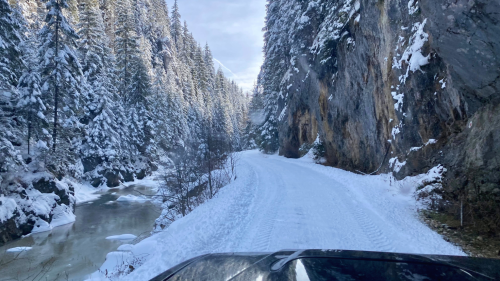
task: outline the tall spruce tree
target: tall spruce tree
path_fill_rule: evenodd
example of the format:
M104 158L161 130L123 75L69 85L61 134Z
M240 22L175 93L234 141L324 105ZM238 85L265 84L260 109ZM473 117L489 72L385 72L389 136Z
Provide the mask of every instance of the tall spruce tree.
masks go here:
M74 132L79 126L79 117L82 107L82 84L84 81L82 70L77 56L75 51L76 47L76 40L78 36L64 15L64 10L69 8L67 0L50 0L46 2L47 14L45 20L45 25L40 32L40 38L41 44L39 49L41 70L42 89L45 100L51 100L47 102L52 108L52 148L55 152L58 144L58 136L63 135L65 144L72 146Z
M183 36L184 32L184 29L182 25L181 16L179 10L178 3L177 5L177 0L175 0L174 5L172 9L171 22L171 30L172 38L176 47L177 52L181 52L184 44Z
M42 99L41 79L40 74L37 50L39 43L37 35L35 32L30 30L28 38L22 43L23 59L25 63L25 68L21 77L20 77L18 86L19 98L17 105L18 110L22 113L25 119L27 130L27 134L26 138L27 144L27 150L28 154L31 154L31 145L32 141L38 142L36 141L43 139L47 139L48 135L46 134L49 127L49 121L47 118L50 114Z
M130 89L132 89L132 77L135 75L134 64L137 60L139 48L138 42L139 38L136 33L134 16L130 0L124 0L122 1L118 1L116 5L116 32L115 49L117 65L118 87L121 95L128 104L131 98Z
M22 134L19 127L19 123L16 119L15 105L18 98L15 86L17 86L19 77L23 67L23 63L19 46L22 42L21 23L17 21L11 8L6 0L0 0L0 173L5 173L14 171L19 167L23 166L22 158L16 146L19 145ZM3 180L2 174L0 174L0 185Z
M22 41L22 35L21 31L22 25L14 16L14 11L6 0L0 0L0 90L11 90L11 87L16 87L19 77L19 72L23 67L21 56L21 52L19 48Z

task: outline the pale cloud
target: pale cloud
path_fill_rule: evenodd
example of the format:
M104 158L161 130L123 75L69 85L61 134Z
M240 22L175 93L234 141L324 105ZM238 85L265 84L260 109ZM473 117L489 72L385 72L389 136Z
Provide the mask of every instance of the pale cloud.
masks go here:
M254 83L260 70L263 60L262 47L263 49L263 34L262 29L264 26L266 0L177 0L183 20L187 21L189 30L193 33L195 39L203 45L207 42L210 46L214 57L234 74L233 78L240 86L246 90L251 90ZM167 0L170 11L175 0Z

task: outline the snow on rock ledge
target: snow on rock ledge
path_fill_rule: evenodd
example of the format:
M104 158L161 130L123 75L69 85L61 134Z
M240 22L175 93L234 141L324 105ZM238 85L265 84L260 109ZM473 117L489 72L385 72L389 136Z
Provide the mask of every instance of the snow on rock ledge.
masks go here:
M48 231L55 227L71 223L75 221L75 216L73 213L75 204L74 189L70 181L58 181L53 175L45 172L26 174L23 178L18 177L2 182L2 189L7 194L0 196L0 245L30 233L34 233Z

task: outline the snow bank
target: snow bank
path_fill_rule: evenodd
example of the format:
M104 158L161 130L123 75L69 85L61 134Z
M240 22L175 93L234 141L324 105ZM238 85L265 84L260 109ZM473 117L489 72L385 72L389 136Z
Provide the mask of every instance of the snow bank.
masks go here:
M156 176L155 175L149 176L148 176L140 180L138 179L133 180L135 181L123 183L124 188L125 187L129 187L135 185L141 186L145 186L149 187L153 190L157 190L159 186L159 182L156 180Z
M109 236L105 238L108 240L131 240L136 238L138 237L132 234L121 234L123 235L119 235Z
M111 252L106 255L106 260L99 269L99 270L90 275L88 280L115 280L119 275L124 273L126 274L130 273L130 264L134 267L138 267L148 259L152 253L154 253L158 246L156 241L152 240L153 241L145 241L142 243L136 245L128 244L124 244L119 247L116 252ZM107 273L106 277L103 273Z
M5 198L3 194L1 195L0 196L0 222L3 222L11 218L14 214L17 208L17 204L16 204L15 200L6 197Z
M53 211L53 215L52 220L50 224L51 228L53 228L75 222L76 218L76 217L73 212L72 208L63 204L55 207Z
M75 221L75 216L73 213L73 206L75 202L75 198L70 191L70 187L66 181L60 181L54 178L48 173L43 172L39 173L31 173L23 176L22 181L28 186L24 188L23 193L12 193L9 198L2 196L0 198L0 221L2 222L12 217L15 212L19 214L16 218L16 225L23 225L30 221L35 221L32 233L48 231L55 227L71 223ZM40 190L44 191L43 194Z
M124 245L120 245L117 250L120 251L132 251L134 247L134 245L130 244L122 244Z
M41 218L37 218L35 222L34 229L33 227L32 233L38 233L52 230L53 228L75 222L76 218L71 207L62 204L57 206L49 212L52 214L52 221L49 223Z
M73 186L75 190L75 196L77 205L78 204L91 201L98 199L101 195L102 194L97 194L98 190L89 184L87 183L80 183L75 180L68 178L64 178L63 181Z

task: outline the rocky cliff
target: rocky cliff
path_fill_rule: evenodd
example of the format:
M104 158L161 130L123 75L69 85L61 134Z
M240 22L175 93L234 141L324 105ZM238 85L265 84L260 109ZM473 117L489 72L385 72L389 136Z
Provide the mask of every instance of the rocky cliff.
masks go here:
M271 99L277 100L274 116L268 107L267 126L275 120L279 138L279 153L288 157L297 157L303 143L312 143L318 135L324 145L327 164L349 170L370 173L376 171L393 172L397 178L423 173L438 165L443 165L447 170L444 183L446 187L456 190L468 189L475 192L500 195L500 2L488 0L369 0L300 1L269 1L266 36L266 60L261 75L262 92L269 108Z

